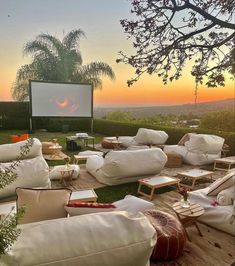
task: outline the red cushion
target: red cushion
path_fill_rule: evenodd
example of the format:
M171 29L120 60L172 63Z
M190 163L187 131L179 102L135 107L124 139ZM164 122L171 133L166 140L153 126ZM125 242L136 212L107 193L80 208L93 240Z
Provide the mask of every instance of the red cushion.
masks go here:
M144 213L150 221L157 232L157 243L154 248L151 256L151 260L155 262L160 261L174 260L179 257L182 253L184 249L186 241L185 231L182 225L178 219L172 215L161 211L155 210L149 210Z
M74 201L70 202L65 206L70 207L77 207L92 208L116 208L116 206L112 204L96 203L90 203L77 201Z

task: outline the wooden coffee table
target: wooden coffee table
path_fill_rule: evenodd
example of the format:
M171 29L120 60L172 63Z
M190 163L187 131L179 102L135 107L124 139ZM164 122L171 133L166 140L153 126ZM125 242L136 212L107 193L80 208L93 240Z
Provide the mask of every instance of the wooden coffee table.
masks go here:
M214 161L214 166L213 170L222 170L226 171L230 170L231 166L235 164L235 156L229 156L231 157L227 157L216 159ZM225 167L226 168L221 167L223 164ZM221 166L217 166L218 163Z
M112 140L111 142L113 145L114 149L118 149L117 150L121 149L122 142L118 140Z
M70 203L72 201L91 202L96 202L98 197L94 190L92 189L86 189L88 190L83 190L72 192L70 199Z
M147 197L151 200L153 199L155 189L162 187L174 185L178 185L178 184L180 180L176 178L173 178L165 176L154 176L152 177L138 180L139 184L138 191L138 193ZM146 192L141 191L142 186L146 186L150 188L151 188L151 190L150 194L144 193Z
M191 185L188 185L181 182L178 184L181 186L186 187L190 189L194 189L195 183L198 180L207 177L207 178L210 177L213 182L212 176L213 172L212 171L208 171L199 169L191 169L191 170L180 172L177 173L177 176L182 179L192 180L190 181L192 181Z
M184 208L181 206L181 202L177 202L173 204L173 209L177 215L184 228L186 235L189 241L191 241L188 234L186 230L186 227L193 225L196 227L200 236L203 236L197 224L197 218L204 214L205 211L203 207L200 205L196 203L191 203L189 208Z

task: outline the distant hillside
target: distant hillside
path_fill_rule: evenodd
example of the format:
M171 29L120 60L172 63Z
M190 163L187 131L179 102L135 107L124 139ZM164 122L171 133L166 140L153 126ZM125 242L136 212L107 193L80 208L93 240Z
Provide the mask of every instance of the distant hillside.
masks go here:
M210 112L224 110L235 110L235 98L231 98L233 99L228 99L224 100L207 102L194 104L189 104L169 106L163 106L141 107L135 107L105 108L101 107L97 108L94 108L94 117L96 118L100 118L104 117L107 113L117 111L128 112L133 116L137 118L148 117L149 117L160 114L165 115L174 114L176 115L192 113L196 115L201 115Z

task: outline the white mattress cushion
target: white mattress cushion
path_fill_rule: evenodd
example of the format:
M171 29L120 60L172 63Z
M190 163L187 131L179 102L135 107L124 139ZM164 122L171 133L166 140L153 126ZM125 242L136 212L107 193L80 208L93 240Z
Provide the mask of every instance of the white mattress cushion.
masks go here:
M0 190L0 198L2 198L14 195L16 187L21 187L32 188L39 187L46 188L50 188L51 184L49 177L49 168L46 162L42 156L38 156L32 159L21 160L20 164L18 165L14 171L17 175L17 176L16 180L7 186ZM12 163L1 163L0 168L4 169L8 168L11 164Z
M124 212L112 212L108 213L100 213L78 216L22 225L22 230L20 235L7 255L1 257L2 261L7 265L16 265L33 266L31 265L75 266L79 265L84 266L145 266L148 262L152 249L156 242L155 230L145 216L141 214L135 217L131 216Z
M137 143L142 144L154 144L152 145L164 144L168 138L167 132L163 131L156 130L144 128L139 128L137 133L135 137L134 138Z
M213 135L201 134L195 134L197 135L192 135L190 136L190 140L185 142L185 146L187 147L188 151L198 153L218 154L222 149L224 143L224 139L218 136Z
M185 163L187 163L191 165L198 166L209 164L213 163L215 159L219 159L221 157L221 153L215 154L198 153L192 152L187 152L183 158Z
M50 180L61 180L62 177L61 172L61 171L65 169L66 166L64 165L60 165L53 167L51 171L50 169ZM74 164L70 164L69 167L69 169L73 169L72 179L77 179L79 175L80 169L79 165Z
M126 211L130 213L137 214L138 212L142 212L148 209L150 209L154 208L154 204L153 203L131 195L127 195L124 199L113 202L113 203L116 207L118 211Z
M7 162L11 161L16 160L19 155L20 155L21 149L27 142L27 140L23 141L21 141L16 143L8 144L4 144L0 145L0 162ZM22 159L26 159L33 158L37 156L42 155L42 145L40 141L38 139L34 138L33 139L34 141L32 146L29 151L26 155L22 157Z
M235 197L235 185L233 185L233 186L223 190L222 191L218 193L217 198L217 202L218 200L219 205L225 206L228 205L232 205Z
M105 156L104 163L100 170L102 170L103 174L107 177L114 178L118 178L122 177L123 178L133 176L148 175L158 173L164 166L167 160L167 157L160 148L156 148L154 149L133 150L117 151L111 151Z

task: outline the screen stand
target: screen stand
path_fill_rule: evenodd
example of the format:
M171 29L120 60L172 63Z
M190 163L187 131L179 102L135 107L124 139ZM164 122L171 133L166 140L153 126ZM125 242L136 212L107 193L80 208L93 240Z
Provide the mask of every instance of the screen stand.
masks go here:
M93 118L91 118L91 133L93 133Z
M29 122L29 134L35 133L33 131L32 117L30 117Z

